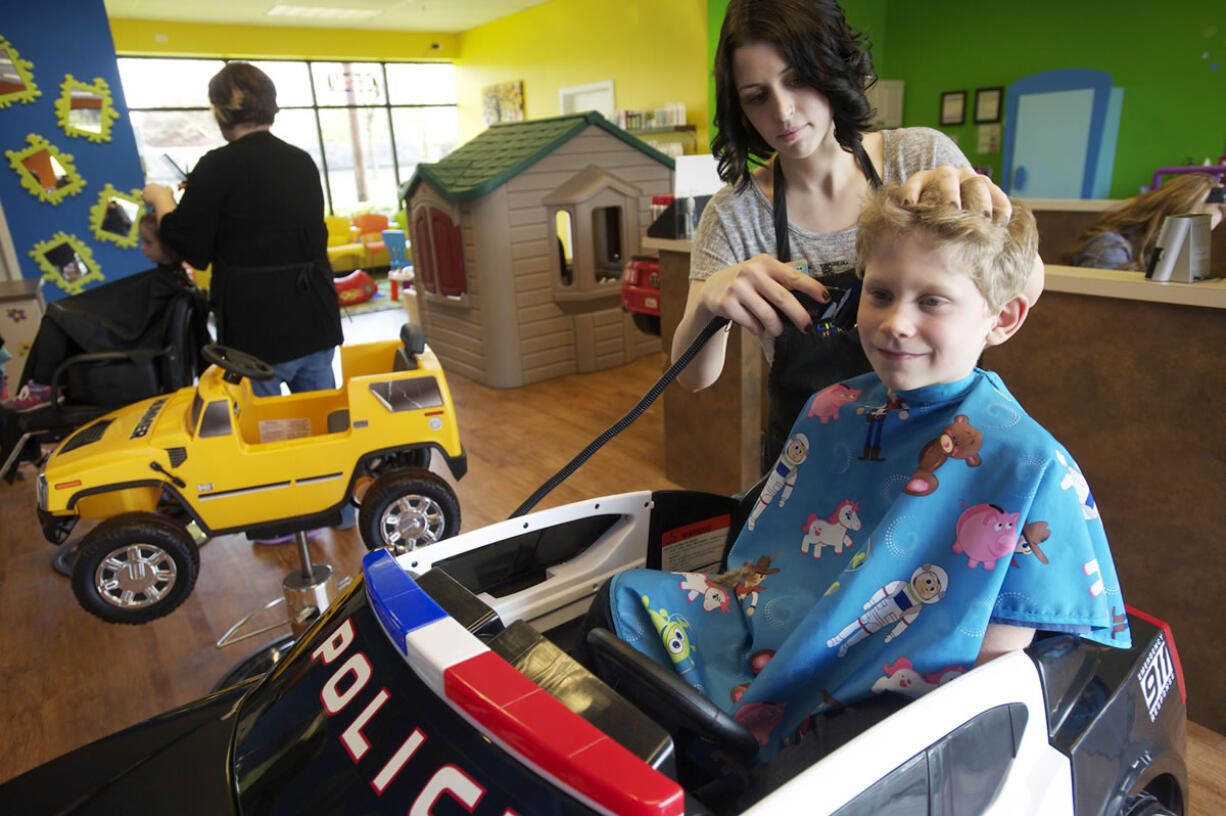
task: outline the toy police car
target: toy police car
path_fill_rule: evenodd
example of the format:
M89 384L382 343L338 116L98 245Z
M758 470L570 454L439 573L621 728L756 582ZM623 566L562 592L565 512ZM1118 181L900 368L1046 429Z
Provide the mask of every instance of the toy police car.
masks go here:
M337 523L359 484L368 483L357 522L368 548L391 546L407 549L454 535L460 528L459 503L447 482L425 468L437 449L457 480L467 471L453 406L441 366L416 327L406 323L400 340L340 347L344 381L338 389L256 399L246 379L271 377L271 367L254 357L217 345L206 346L202 353L212 364L195 386L130 405L90 423L65 440L50 457L38 481L38 513L45 538L62 546L81 518L101 521L81 539L71 565L73 590L84 609L109 622L140 623L168 614L191 594L198 568L197 539L238 532L260 539Z
M854 814L901 813L1182 814L1187 797L1185 692L1174 642L1165 624L1130 609L1134 649L1111 649L1055 634L939 685L813 762L788 767L785 750L769 762L753 763L754 737L679 680L680 690L594 633L596 674L564 652L575 623L607 576L631 566L667 566L673 558L717 556L744 516L732 498L686 491L628 493L559 507L508 520L398 555L383 549L366 555L362 577L303 635L288 656L262 679L241 684L70 753L0 786L0 812L116 813L153 808L181 813L614 814ZM929 681L899 670L892 697L904 703Z

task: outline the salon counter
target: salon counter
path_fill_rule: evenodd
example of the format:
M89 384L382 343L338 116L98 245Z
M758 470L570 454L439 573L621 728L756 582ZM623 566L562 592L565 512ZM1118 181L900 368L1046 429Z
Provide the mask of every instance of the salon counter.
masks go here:
M1219 410L1226 402L1226 279L1187 284L1147 282L1140 273L1047 266L1045 290L1020 332L1005 344L986 350L982 365L997 371L1024 407L1073 453L1091 486L1110 539L1129 604L1172 623L1188 678L1191 719L1220 728L1226 721L1226 698L1216 692L1222 587L1226 586L1226 561L1219 538L1226 527L1226 504L1220 495L1226 480L1226 439ZM692 395L674 384L663 394L667 477L686 487L731 495L758 479L766 365L756 337L734 327L723 374L712 387ZM688 293L689 244L648 240L644 246L660 252L662 333L668 350Z
M1092 225L1105 211L1123 204L1125 200L1099 199L1023 199L1031 208L1035 215L1040 235L1040 255L1046 264L1055 265L1066 263L1065 253L1088 227ZM1226 227L1213 230L1210 246L1210 277L1226 278Z

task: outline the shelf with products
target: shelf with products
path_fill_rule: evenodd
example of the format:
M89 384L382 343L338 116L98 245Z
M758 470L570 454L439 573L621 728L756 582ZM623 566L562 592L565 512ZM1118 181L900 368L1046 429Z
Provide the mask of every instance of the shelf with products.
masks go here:
M667 155L674 156L688 154L695 154L699 152L697 133L697 128L692 125L675 125L673 126L638 128L627 129L627 132L646 142Z

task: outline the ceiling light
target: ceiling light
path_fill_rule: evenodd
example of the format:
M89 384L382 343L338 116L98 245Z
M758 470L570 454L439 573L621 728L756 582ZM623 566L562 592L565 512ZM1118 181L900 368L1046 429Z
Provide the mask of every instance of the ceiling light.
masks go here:
M269 16L300 17L322 19L368 19L378 15L382 12L376 9L362 9L283 5L275 5L265 13Z

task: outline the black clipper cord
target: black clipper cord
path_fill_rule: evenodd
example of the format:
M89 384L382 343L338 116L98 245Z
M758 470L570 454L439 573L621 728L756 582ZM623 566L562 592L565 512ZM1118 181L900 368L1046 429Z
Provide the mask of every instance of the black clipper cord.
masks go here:
M574 472L597 451L636 420L660 395L664 390L701 350L707 341L730 322L727 318L716 317L708 323L690 345L662 375L633 408L591 442L567 464L544 483L508 517L514 518L529 512L536 504Z

